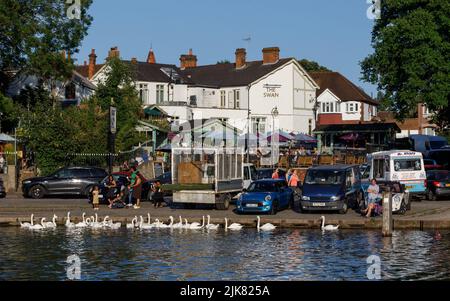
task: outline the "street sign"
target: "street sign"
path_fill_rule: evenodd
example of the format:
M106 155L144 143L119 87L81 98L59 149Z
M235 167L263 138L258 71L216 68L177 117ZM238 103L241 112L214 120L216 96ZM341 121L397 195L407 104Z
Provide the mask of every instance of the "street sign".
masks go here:
M110 108L110 131L113 135L114 134L116 133L117 123L117 108L112 106Z

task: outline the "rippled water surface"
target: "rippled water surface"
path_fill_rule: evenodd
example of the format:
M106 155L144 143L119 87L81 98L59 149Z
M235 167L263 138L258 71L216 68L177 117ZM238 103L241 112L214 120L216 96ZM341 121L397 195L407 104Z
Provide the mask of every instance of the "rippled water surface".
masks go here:
M38 232L9 227L0 229L0 280L67 280L67 257L75 254L81 258L81 280L367 280L368 256L377 254L381 259L381 276L383 280L398 279L406 280L419 279L450 279L450 232L442 232L440 241L434 238L435 232L408 231L395 232L393 238L382 238L379 231L341 231L333 233L324 233L314 230L277 230L271 233L259 233L253 229L247 229L239 232L176 230L157 229L144 231L116 230L67 230L62 227L56 230Z

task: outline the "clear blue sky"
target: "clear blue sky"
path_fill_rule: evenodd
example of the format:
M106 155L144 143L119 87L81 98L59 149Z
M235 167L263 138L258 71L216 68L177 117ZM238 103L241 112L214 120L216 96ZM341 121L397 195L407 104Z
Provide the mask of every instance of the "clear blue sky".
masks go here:
M360 80L361 70L358 63L372 50L370 44L373 21L367 18L366 13L368 6L364 0L135 0L95 0L90 9L90 13L94 20L76 58L81 65L87 59L91 48L95 48L98 56L98 62L102 62L107 55L108 49L113 46L118 46L124 59L135 57L144 61L152 44L155 52L157 62L179 64L179 56L192 48L198 59L198 65L213 64L220 60L227 59L234 62L234 49L241 47L247 48L247 60L260 60L262 56L261 49L265 47L274 46L280 47L282 57L291 57L311 59L333 70L340 72L369 93L375 92L375 87ZM251 43L242 40L250 35Z

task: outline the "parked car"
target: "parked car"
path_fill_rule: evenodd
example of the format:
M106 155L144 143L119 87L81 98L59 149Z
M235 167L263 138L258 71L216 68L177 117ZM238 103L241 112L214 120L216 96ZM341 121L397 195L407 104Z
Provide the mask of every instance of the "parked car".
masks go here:
M427 172L427 200L436 200L441 197L450 197L450 171L446 170L431 170Z
M65 167L46 177L36 177L27 179L22 182L22 191L24 196L39 199L47 195L71 195L88 196L93 186L99 184L99 182L107 176L107 172L103 169L94 167Z
M339 211L339 213L344 214L351 208L358 209L363 199L363 191L361 185L361 175L358 165L337 165L323 166L310 167L306 173L305 180L301 188L301 194L300 207L302 211L317 210L322 210Z
M248 189L244 189L243 193L240 195L236 204L238 213L264 213L275 214L282 209L289 208L289 206L293 205L294 197L293 190L287 186L285 179L261 179L263 180L258 180L251 183Z
M258 169L257 170L257 179L271 179L272 177L273 172L274 174L275 169L269 168L260 168ZM286 176L286 171L282 169L279 169L279 173L280 177L284 179Z
M2 198L6 197L6 191L4 185L3 180L0 176L0 198Z
M433 170L442 169L443 167L443 166L438 164L436 160L430 159L423 159L424 163L424 167L426 171L429 170Z

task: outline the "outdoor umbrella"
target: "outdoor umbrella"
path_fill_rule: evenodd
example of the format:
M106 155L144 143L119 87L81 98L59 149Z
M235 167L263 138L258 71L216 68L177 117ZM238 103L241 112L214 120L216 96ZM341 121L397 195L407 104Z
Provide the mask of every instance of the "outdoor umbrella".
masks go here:
M270 142L272 141L272 136L276 138L278 138L278 142L283 143L285 143L289 141L294 139L294 137L288 133L280 130L273 134L270 132L269 131L267 139L269 143Z
M16 140L12 137L6 134L0 133L0 142L6 143L15 142Z
M168 152L170 153L172 149L172 145L170 143L166 143L168 144L165 144L156 149L157 151L162 152Z
M238 137L238 144L243 146L246 145L246 141L248 141L248 145L251 146L257 146L258 144L258 138L259 140L259 145L266 145L267 143L266 137L262 134L260 133L256 135L257 134L250 133L246 133Z
M294 140L300 143L317 143L317 140L315 138L305 134L301 133L294 136Z

